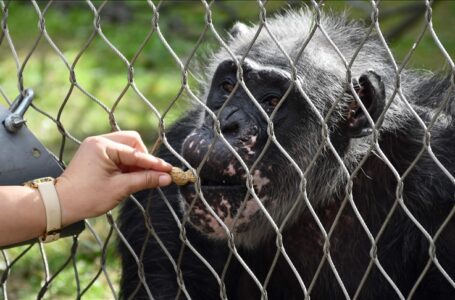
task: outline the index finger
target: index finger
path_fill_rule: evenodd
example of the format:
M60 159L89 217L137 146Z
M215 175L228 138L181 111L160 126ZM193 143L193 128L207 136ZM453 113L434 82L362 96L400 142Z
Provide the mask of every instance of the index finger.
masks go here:
M124 167L131 167L152 170L166 172L170 172L173 166L159 158L149 154L141 152L136 149L131 147L123 144L112 142L106 145L106 153L110 160L112 160L120 169L124 169Z
M139 151L144 153L148 153L148 152L147 148L142 140L140 135L138 132L134 131L118 131L110 133L106 134L100 136L115 142L127 145Z

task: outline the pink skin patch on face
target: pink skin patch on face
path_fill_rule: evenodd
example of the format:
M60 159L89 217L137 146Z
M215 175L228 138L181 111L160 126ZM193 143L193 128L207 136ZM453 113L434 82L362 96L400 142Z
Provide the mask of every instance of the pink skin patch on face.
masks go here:
M247 201L239 219L237 223L238 225L248 223L251 221L251 217L256 214L259 210L259 206L257 202L253 199L252 199L247 200Z
M227 175L232 177L232 176L236 175L237 172L234 167L234 164L232 162L228 165L227 169L223 170L223 174Z
M247 151L245 152L249 155L253 155L255 154L255 150L254 152L253 149L255 146L257 142L257 135L252 135L249 140L243 144L242 150L243 149Z
M251 198L247 200L236 221L232 211L232 207L228 200L221 196L221 200L218 205L212 206L212 208L219 218L231 232L241 225L248 224L252 218L260 209L258 204L255 200ZM199 224L195 226L212 237L219 239L225 239L227 236L225 229L209 211L206 207L194 206L191 213L195 217L199 220Z
M226 196L222 192L214 197L216 198L210 201L210 206L221 222L219 222L217 219L201 201L197 201L191 212L193 224L202 231L212 237L218 239L224 239L227 237L225 227L224 229L222 223L231 231L237 232L237 230L244 231L260 209L258 202L254 199L250 198L239 207L232 204ZM261 170L255 170L253 173L253 184L255 191L259 195L263 188L272 182L268 177L262 175ZM225 175L234 176L237 172L233 162L231 162L223 172ZM268 200L267 196L262 196L259 200L263 203ZM238 213L238 209L240 209L240 213L236 220L236 214Z
M256 189L258 194L261 192L262 188L270 183L270 180L266 177L261 176L261 171L259 170L255 170L253 176L253 185Z

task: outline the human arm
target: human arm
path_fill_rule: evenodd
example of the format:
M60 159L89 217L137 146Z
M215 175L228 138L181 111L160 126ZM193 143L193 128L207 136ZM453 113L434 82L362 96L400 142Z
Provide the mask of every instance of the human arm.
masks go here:
M62 227L86 218L99 216L113 208L130 194L144 189L167 185L171 183L171 178L169 174L171 166L160 159L148 154L146 147L137 133L129 131L122 131L99 136L87 138L81 145L68 166L61 176L57 178L55 187L59 198L62 215ZM22 186L5 186L0 188L0 246L34 238L44 234L46 227L46 218L44 206L38 190Z

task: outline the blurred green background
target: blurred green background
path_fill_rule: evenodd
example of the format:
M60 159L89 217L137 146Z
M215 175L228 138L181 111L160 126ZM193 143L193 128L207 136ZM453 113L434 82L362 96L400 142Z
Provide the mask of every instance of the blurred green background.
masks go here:
M55 1L43 11L49 1L37 1L40 11L44 14L47 33L71 66L75 63L76 80L85 92L71 87L69 69L44 35L40 37L39 15L32 3L24 1L0 1L3 22L7 28L19 60L17 68L10 44L2 30L0 41L0 105L7 106L18 94L18 68L23 68L23 86L33 88L36 94L34 102L37 108L56 118L62 105L66 101L60 120L67 131L77 139L110 131L109 114L86 94L91 95L110 109L120 99L115 111L116 120L121 129L133 129L140 132L149 147L157 137L158 118L148 106L131 88L122 93L128 83L127 66L99 35L95 34L87 48L83 50L94 30L94 14L89 5L82 1ZM161 113L167 111L164 119L167 127L177 119L190 104L188 95L178 93L181 86L181 75L179 66L155 32L140 52L134 64L134 78L138 88L148 101ZM110 1L106 3L94 1L94 8L104 5L101 11L101 28L107 39L129 60L133 58L151 30L153 11L146 1ZM159 25L163 35L182 62L186 62L205 26L205 7L200 1L164 1L160 6ZM411 49L424 23L423 1L381 1L379 18L382 32L387 36L394 56L399 63ZM34 246L13 268L6 283L9 299L34 299L43 282L44 271L38 246ZM211 5L213 23L222 37L226 37L227 30L238 20L248 23L256 23L260 17L257 1L214 1ZM100 269L101 249L93 236L87 230L80 237L76 258L82 290ZM435 1L433 8L433 26L439 38L451 57L455 55L455 1ZM446 70L449 66L428 31L410 60L409 67L436 70ZM27 112L28 126L52 152L59 154L62 138L54 122L33 108ZM75 299L77 287L71 262L52 284L45 298L52 299ZM190 65L190 87L197 93L197 82L204 60L219 44L212 33L208 30ZM371 7L368 1L340 1L325 1L324 9L339 11L347 9L353 18L363 19L368 26ZM55 272L70 255L71 239L66 239L45 246L51 272ZM119 269L120 265L115 249L116 234L110 239L107 254L107 270L118 292ZM84 296L85 299L113 299L105 279L102 274ZM269 17L288 8L299 8L307 1L268 1L265 5ZM109 227L105 217L89 220L103 240L107 237ZM62 159L68 163L78 144L67 139ZM10 261L23 251L24 247L6 251ZM0 275L5 269L5 264L0 256ZM174 98L175 104L170 106Z

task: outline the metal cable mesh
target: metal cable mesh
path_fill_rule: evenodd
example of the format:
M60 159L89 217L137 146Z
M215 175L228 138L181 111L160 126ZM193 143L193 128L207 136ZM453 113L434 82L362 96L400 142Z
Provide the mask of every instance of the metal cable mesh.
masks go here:
M179 290L177 296L192 298L186 287L181 269L182 257L185 249L189 249L209 271L219 285L219 298L227 299L225 279L230 263L234 260L240 264L260 291L262 300L268 298L267 289L279 258L283 257L295 277L305 298L309 298L323 268L329 267L345 298L357 300L372 269L376 267L400 299L411 299L431 266L435 266L455 289L455 282L440 263L436 254L436 242L441 233L452 220L455 213L455 204L434 234L430 234L408 207L403 198L404 181L424 154L428 154L449 180L455 185L455 177L432 151L430 132L444 109L453 98L455 65L433 28L432 17L432 2L425 1L424 26L401 64L396 63L383 35L379 20L379 2L373 0L367 3L371 21L367 34L351 59L347 60L320 22L322 11L322 1L310 1L309 5L315 14L311 29L296 55L289 55L269 28L265 1L257 1L258 29L243 57L236 56L228 46L219 28L214 25L212 11L213 2L201 1L205 14L204 26L194 46L185 59L179 57L160 29L160 11L163 2L156 3L148 0L146 5L151 17L150 31L129 60L109 39L103 32L101 16L107 0L100 4L86 0L87 11L93 16L92 32L73 59L68 59L46 30L46 15L53 5L52 0L44 4L31 0L31 6L38 17L38 34L30 50L25 56L18 53L9 31L9 2L0 1L2 13L0 45L7 46L16 65L18 90L23 93L26 87L24 83L25 70L39 43L47 43L65 66L69 75L69 88L56 113L51 114L37 104L32 107L53 122L62 136L58 156L62 162L68 143L80 144L80 139L69 130L69 124L65 124L64 112L75 91L79 91L106 113L112 130L122 129L115 116L123 109L119 106L126 101L128 92L133 92L159 124L159 141L188 168L199 174L217 141L221 141L248 173L246 177L247 193L244 200L253 199L269 222L276 233L274 258L264 280L258 278L239 251L233 234L204 197L200 179L196 184L196 193L216 221L220 223L228 238L229 255L222 272L218 272L192 244L186 233L187 215L181 219L162 190L157 191L170 211L180 231L181 248L179 257L173 257L155 230L149 212L150 200L145 207L133 195L127 201L133 201L142 214L147 232L140 253L136 253L117 225L115 218L111 213L106 214L109 228L102 238L90 222L86 220L87 230L99 248L100 262L89 281L81 283L77 255L81 240L74 236L66 258L57 266L49 266L46 251L50 246L38 245L42 263L42 279L41 288L37 293L38 298L50 297L49 288L59 280L59 274L66 268L73 268L76 289L73 296L80 300L102 277L106 282L112 298L118 299L118 283L112 280L108 270L107 251L117 237L131 253L137 265L139 282L136 290L144 288L149 298L154 299L142 262L146 254L146 245L149 239L155 239L174 269ZM339 96L324 116L301 85L296 65L316 31L320 32L345 65L346 87L356 99L373 129L373 139L365 155L353 171L349 170L332 143L327 123L344 95ZM410 104L402 89L401 75L424 35L429 34L444 57L451 73L450 93L439 103L429 123L424 122ZM407 294L403 293L381 264L378 254L377 245L394 212L400 207L428 241L428 259L422 272ZM364 44L373 32L377 33L393 64L395 76L394 90L391 96L387 98L385 108L376 122L369 115L367 109L357 95L352 80L351 68ZM285 58L291 75L289 86L273 112L268 114L245 84L242 67L250 51L260 34L267 34ZM275 136L273 120L277 112L293 89L297 89L319 122L321 141L316 152L305 169L301 169L297 161L288 153ZM211 35L219 46L227 52L237 67L237 81L233 90L218 112L212 111L190 85L191 62L195 59L197 50L203 45L207 35ZM199 166L193 168L170 143L165 120L169 112L184 95L199 105L214 121L213 129L215 137ZM230 102L238 89L243 89L267 123L267 142L250 168L224 136L218 120L222 111ZM253 171L263 158L268 149L273 146L279 149L299 178L299 192L282 223L276 224L254 189ZM397 181L395 200L380 228L373 234L358 209L353 194L353 181L369 155L376 155L385 163ZM426 133L421 142L422 148L404 173L397 171L379 145L379 133L384 117L392 102L398 100L405 104ZM350 294L332 256L330 241L344 209L350 207L370 242L368 266L364 272L354 294ZM157 38L173 59L181 75L179 90L161 113L152 100L146 96L136 83L135 64L152 38ZM126 84L115 100L109 104L95 96L78 81L77 69L80 60L95 38L101 38L125 67ZM323 254L312 280L305 283L283 244L283 231L297 207L303 200L323 239ZM330 228L326 228L321 221L307 192L307 175L325 150L335 157L348 182L345 188L345 196ZM3 299L10 299L8 291L10 273L14 271L16 263L25 257L34 245L23 248L13 256L6 250L1 251L3 264L0 280ZM0 94L9 105L12 97L3 90L0 83ZM244 208L242 205L234 219L234 225Z

